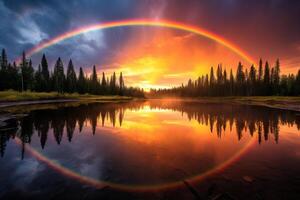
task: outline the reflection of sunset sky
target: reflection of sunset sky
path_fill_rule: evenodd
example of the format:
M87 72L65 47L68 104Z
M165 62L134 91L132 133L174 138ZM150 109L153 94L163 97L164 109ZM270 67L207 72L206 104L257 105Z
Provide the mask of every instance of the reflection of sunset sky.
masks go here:
M232 133L228 128L221 140L215 133L211 133L208 125L200 124L195 120L190 121L186 116L182 116L181 112L176 112L166 109L151 108L147 104L142 109L134 110L126 110L123 119L122 126L118 126L118 113L116 113L116 126L114 127L109 118L105 118L105 126L102 128L100 116L98 119L95 135L93 135L91 122L87 120L81 133L78 132L78 127L75 128L74 136L71 143L67 141L66 132L59 146L56 145L51 133L49 135L50 139L45 149L40 151L39 142L39 138L33 138L34 142L30 145L35 148L50 160L82 176L86 176L98 180L104 180L110 176L110 182L120 184L128 185L142 184L136 188L148 185L150 189L153 186L166 185L174 183L184 177L201 177L202 173L213 170L229 160L245 148L251 140L250 134L245 131L245 135L241 141L238 142L234 126ZM65 154L60 154L62 150Z
M285 152L289 159L299 158L298 145L299 122L293 112L246 106L236 106L213 104L200 104L194 101L164 100L154 100L149 101L109 104L95 104L69 108L61 108L57 110L47 110L47 115L41 110L30 113L24 120L26 126L22 123L22 135L17 134L16 139L8 142L3 164L11 170L7 174L8 179L28 183L43 174L49 167L64 176L82 183L101 188L106 185L123 189L140 190L167 188L182 184L183 179L200 181L232 166L241 159L247 159L248 154L254 151L261 151L255 156L267 163L264 152L269 153L275 151ZM26 170L10 167L19 161L23 138L26 142L23 169L34 168L28 175L28 179L18 180L18 175L23 176ZM46 134L46 145L42 149L42 138ZM81 122L84 128L79 132ZM49 129L44 129L46 124L50 125ZM104 126L101 125L104 118ZM17 147L13 141L17 141Z

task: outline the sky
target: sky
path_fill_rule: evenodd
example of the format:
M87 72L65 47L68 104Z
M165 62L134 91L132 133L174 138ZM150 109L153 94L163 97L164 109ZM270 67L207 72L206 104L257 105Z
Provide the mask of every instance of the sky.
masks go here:
M6 48L10 60L15 60L21 55L22 51L27 51L39 44L49 40L62 34L81 27L108 22L133 19L168 20L199 27L223 38L241 49L257 61L261 58L269 60L272 65L278 57L281 61L282 73L295 73L300 67L300 1L292 0L172 0L71 0L0 0L0 48ZM246 68L252 64L221 44L207 38L185 31L181 31L163 27L121 27L84 33L58 43L31 56L35 67L39 64L41 56L45 52L51 69L57 58L61 56L66 66L69 59L71 58L77 70L82 66L88 74L95 63L98 73L105 71L109 73L123 71L127 85L140 86L145 88L156 87L167 87L179 85L189 78L194 78L208 72L211 66L215 66L220 63L225 69L236 68L238 61L242 61Z

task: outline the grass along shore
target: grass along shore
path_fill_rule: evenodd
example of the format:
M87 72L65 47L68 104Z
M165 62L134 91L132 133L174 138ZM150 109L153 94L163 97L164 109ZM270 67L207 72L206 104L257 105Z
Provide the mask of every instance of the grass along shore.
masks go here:
M55 104L55 101L59 102L64 100L66 101L70 100L87 103L92 102L111 102L128 101L136 98L130 97L113 95L107 96L85 94L71 93L73 94L66 93L62 94L55 92L28 92L30 91L23 92L19 92L11 90L6 91L0 91L0 104L4 105L9 103L12 105L17 105L22 102L28 102L29 105L32 100L34 104L43 101L52 100ZM273 96L230 96L228 97L207 97L189 98L184 100L189 100L204 103L223 103L238 104L251 105L262 106L280 109L291 110L300 112L300 97Z
M68 93L60 94L62 93L52 92L32 92L28 91L24 92L21 92L10 90L6 91L1 91L0 94L0 103L13 102L29 101L50 100L72 100L70 99L77 100L87 101L92 100L90 101L97 100L129 100L133 99L132 97L120 96L115 95L115 96L111 95L107 96L95 95L85 94L71 93L73 94Z
M281 96L231 96L227 97L202 97L196 98L198 102L207 103L225 103L236 104L249 105L262 106L279 109L289 110L296 111L300 112L300 95L299 97Z
M100 103L113 103L126 102L136 100L136 98L123 96L111 95L107 96L84 94L73 93L71 94L67 93L61 94L54 92L31 92L27 91L25 92L21 92L10 90L6 91L0 91L0 124L1 122L1 112L18 113L26 113L32 110L39 109L56 109L59 107L68 107L72 106L76 107L82 104L93 103L99 102Z
M236 105L251 105L268 107L272 108L296 111L300 112L300 96L297 97L293 96L230 96L224 97L200 97L188 98L184 97L180 98L172 97L169 99L176 100L181 100L195 102L204 103L202 104L220 103ZM165 98L153 98L156 99L167 99Z

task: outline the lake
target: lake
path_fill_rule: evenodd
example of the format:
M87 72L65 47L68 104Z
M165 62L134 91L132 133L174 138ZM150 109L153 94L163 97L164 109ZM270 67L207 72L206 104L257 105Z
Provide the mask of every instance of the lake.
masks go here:
M75 106L60 104L48 107L44 105L27 112L10 126L2 128L0 132L0 199L22 198L33 199L91 199L95 198L116 199L300 199L300 113L255 106L220 104L206 104L195 101L171 100L149 100L143 101L112 103L97 103Z

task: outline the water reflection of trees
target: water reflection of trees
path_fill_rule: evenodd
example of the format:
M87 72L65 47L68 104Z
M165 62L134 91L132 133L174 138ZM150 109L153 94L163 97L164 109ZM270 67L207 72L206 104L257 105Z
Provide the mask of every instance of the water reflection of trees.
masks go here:
M19 128L14 128L0 131L0 156L4 156L6 146L10 139L17 137L22 141L22 157L23 159L25 148L25 144L31 142L32 134L37 134L40 140L41 147L44 149L46 145L48 134L52 133L57 144L61 143L64 134L66 134L68 141L71 143L76 126L81 133L85 124L89 124L94 135L98 126L104 126L108 123L114 127L122 125L124 114L127 109L132 110L139 110L145 105L142 103L99 104L82 105L77 107L66 107L58 109L42 110L33 111L27 116L23 118L19 121ZM258 142L267 141L272 134L277 144L279 139L280 125L296 126L300 131L300 115L297 116L295 112L278 110L259 107L215 104L201 104L194 102L172 102L162 103L158 101L149 102L150 109L167 109L180 112L190 120L195 120L200 124L204 124L210 127L211 132L221 138L226 130L236 130L238 141L242 138L244 134L248 132L252 137L257 133Z
M210 127L211 133L216 133L218 137L221 137L228 127L231 132L235 124L235 126L237 137L240 141L244 132L249 132L252 137L257 132L259 144L263 140L267 141L272 133L276 142L278 144L280 125L296 126L299 131L300 129L300 116L296 113L292 111L286 111L256 106L237 105L221 104L200 104L192 101L190 102L182 102L172 103L172 102L163 104L163 108L179 111L184 115L185 114L189 120L196 120L200 124L204 124ZM157 108L161 108L160 102L153 102L151 105L151 109Z

